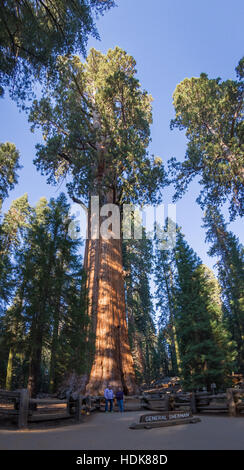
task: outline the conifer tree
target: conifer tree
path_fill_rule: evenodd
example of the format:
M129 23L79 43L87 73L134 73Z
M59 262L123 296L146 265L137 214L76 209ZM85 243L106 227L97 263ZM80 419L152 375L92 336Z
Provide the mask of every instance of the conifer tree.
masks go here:
M209 251L210 256L217 256L218 260L216 264L218 271L218 277L222 290L225 312L228 322L228 327L232 334L233 339L237 345L237 369L240 373L244 371L244 348L243 344L244 336L244 249L235 235L231 232L227 230L227 226L221 213L212 207L208 207L204 219L204 226L207 230L206 240L212 245Z
M38 146L35 162L38 168L48 176L48 181L57 185L57 177L63 178L69 175L68 189L70 197L76 202L88 203L88 238L86 244L84 264L87 276L87 287L89 303L89 315L96 340L94 357L87 392L95 394L102 393L108 382L115 386L123 386L125 391L129 393L135 391L135 380L132 357L129 348L125 309L125 298L122 259L121 239L115 238L110 226L109 231L110 239L91 237L91 221L95 214L91 201L92 196L99 197L99 209L105 204L117 204L120 212L123 203L153 203L157 200L158 188L164 181L164 174L161 164L148 155L147 148L150 138L151 108L151 97L142 89L137 79L134 59L118 47L104 55L92 48L85 63L81 63L78 57L60 57L57 84L47 98L33 104L30 120L34 126L41 126L46 143ZM99 224L105 221L106 215L100 218Z
M78 250L81 243L69 237L69 227L71 220L69 213L70 206L62 193L58 198L47 203L46 198L41 198L35 208L29 207L27 194L13 202L3 221L2 228L4 254L8 253L11 258L12 288L10 293L9 286L5 286L8 296L4 303L0 318L1 338L0 347L2 360L1 365L6 388L8 389L28 386L33 396L42 390L56 391L66 373L72 371L79 373L87 368L86 344L84 337L87 328L86 303L82 262ZM4 268L6 268L5 260L2 256Z
M17 351L20 351L21 323L21 307L23 300L23 290L19 285L19 281L17 273L18 269L15 265L14 260L14 256L17 249L21 243L21 236L26 225L30 210L27 193L25 195L13 201L8 212L4 215L0 230L0 239L1 243L0 250L0 303L3 325L2 338L5 351L8 350L6 385L7 390L11 388L14 356ZM7 306L12 302L11 309Z
M0 94L4 93L2 87L11 85L10 94L22 100L31 89L32 82L37 78L45 80L47 75L53 74L57 55L64 54L80 53L84 55L89 35L99 38L94 19L114 5L113 0L59 0L54 2L50 0L27 0L23 1L10 0L1 2L0 20Z
M204 73L198 77L186 78L177 86L174 95L175 118L171 123L171 128L176 127L181 130L185 129L188 143L184 162L177 162L174 158L169 161L176 190L175 199L183 195L194 177L199 176L202 189L197 200L202 208L208 206L218 206L228 200L231 217L244 214L244 123L243 119L244 105L244 58L242 58L236 68L237 80L229 80L223 81L219 78L211 79Z
M19 153L14 144L8 142L4 143L0 143L0 211L1 209L3 200L8 196L9 190L13 189L14 185L16 184L18 179L17 170L20 169L19 158Z
M234 357L233 348L229 336L223 323L223 314L221 305L220 292L218 285L213 275L208 268L202 265L200 260L193 251L187 244L182 234L178 231L175 252L175 258L177 270L176 295L177 306L176 321L177 339L178 337L181 363L181 374L185 388L190 390L205 386L209 389L212 382L214 382L219 386L223 385L232 368Z
M168 358L170 362L167 367L172 375L177 375L180 369L180 362L175 322L176 306L175 282L176 270L173 248L164 249L163 245L166 235L166 230L170 231L175 229L175 223L167 218L163 231L160 227L157 227L157 235L155 239L154 274L156 289L155 288L156 305L159 316L159 339L165 337L163 342L167 347Z
M129 339L132 352L137 379L140 383L144 381L148 383L155 377L156 369L155 359L157 342L152 299L150 288L150 282L152 265L153 251L152 241L147 237L144 227L142 230L142 238L138 240L125 240L123 243L123 263L125 272L126 294L126 306L127 310Z
M74 259L72 260L72 269L65 284L64 294L65 305L65 309L60 319L60 331L57 340L56 356L55 379L53 386L54 391L63 382L64 378L73 373L80 376L89 372L88 363L89 365L89 345L87 345L87 335L86 335L88 323L85 281L85 274L80 262Z
M157 335L156 357L155 360L155 368L157 372L157 378L161 377L169 376L170 373L172 373L172 366L170 366L170 360L169 356L168 345L164 328L160 328Z

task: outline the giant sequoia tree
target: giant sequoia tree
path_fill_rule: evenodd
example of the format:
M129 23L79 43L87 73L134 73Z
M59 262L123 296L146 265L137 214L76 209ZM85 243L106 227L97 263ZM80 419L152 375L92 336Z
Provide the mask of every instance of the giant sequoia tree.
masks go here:
M133 392L135 388L133 362L129 346L125 310L124 282L122 260L121 239L115 237L110 226L110 238L96 237L91 227L91 222L96 216L91 207L91 196L99 196L99 209L102 205L113 203L118 205L120 215L123 202L155 202L158 185L163 181L164 174L161 166L149 157L146 150L150 139L151 107L151 97L142 89L136 77L135 60L118 47L104 55L92 48L85 64L81 62L78 57L60 57L58 68L59 78L55 87L47 98L34 102L30 118L33 125L42 127L45 143L38 146L35 162L38 168L47 175L49 183L57 183L57 178L67 178L68 193L74 201L80 201L88 205L88 236L85 252L85 264L89 302L89 313L96 338L95 355L92 365L90 379L87 389L90 393L101 393L108 381L115 386L123 386L126 392ZM100 214L100 222L104 222L111 209L107 205Z
M202 188L198 201L202 206L211 205L217 206L228 200L231 216L244 215L244 123L243 119L244 107L244 57L236 68L237 80L209 79L207 75L203 74L198 78L186 78L176 88L173 101L176 113L175 119L171 122L171 126L186 130L186 135L188 140L185 158L184 162L177 162L174 158L169 161L176 189L176 197L181 196L186 190L194 177L199 176Z

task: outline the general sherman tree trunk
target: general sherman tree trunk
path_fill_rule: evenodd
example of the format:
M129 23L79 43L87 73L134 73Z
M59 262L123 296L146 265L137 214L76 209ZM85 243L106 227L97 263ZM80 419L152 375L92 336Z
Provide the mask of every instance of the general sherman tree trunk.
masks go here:
M87 393L97 395L102 393L109 383L113 387L122 387L127 394L131 394L136 392L135 376L132 357L129 344L126 318L125 299L125 290L123 272L121 239L105 239L100 236L97 240L91 240L91 221L94 216L90 210L88 218L88 238L86 243L85 258L85 267L87 275L88 300L89 304L88 309L90 317L92 321L92 328L95 335L95 352L89 380L86 390ZM111 194L106 197L106 203L113 202L113 197Z

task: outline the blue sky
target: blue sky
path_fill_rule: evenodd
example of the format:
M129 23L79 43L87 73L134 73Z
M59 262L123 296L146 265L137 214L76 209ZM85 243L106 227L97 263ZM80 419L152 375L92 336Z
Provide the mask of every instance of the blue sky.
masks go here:
M179 159L184 157L186 141L184 133L177 130L170 131L169 124L174 115L172 103L172 95L177 84L186 77L199 76L202 71L214 78L219 76L224 79L235 78L235 67L244 53L243 25L244 21L244 2L240 0L207 0L203 1L189 0L117 0L117 7L106 13L97 23L101 41L91 39L88 45L104 52L117 45L124 49L137 60L138 79L142 85L154 98L151 152L161 157L165 163L172 155ZM40 133L31 134L26 114L18 112L16 105L6 97L0 101L0 142L9 141L15 143L20 152L23 168L20 172L19 183L11 193L4 206L5 211L13 200L27 191L31 204L35 204L40 197L56 197L66 187L57 188L47 185L45 178L38 173L32 162L35 155L35 144L41 140ZM188 192L177 204L177 223L181 225L189 243L209 267L213 267L214 259L207 257L208 246L204 243L205 233L201 226L202 211L195 201L199 191L199 186L196 180L191 185ZM244 243L243 224L240 219L230 224L230 228ZM164 195L165 204L171 203L173 188L166 188Z

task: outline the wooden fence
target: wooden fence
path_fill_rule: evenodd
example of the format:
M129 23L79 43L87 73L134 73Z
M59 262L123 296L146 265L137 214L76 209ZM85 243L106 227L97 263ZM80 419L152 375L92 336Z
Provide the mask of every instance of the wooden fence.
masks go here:
M26 428L29 422L37 422L70 418L74 418L79 423L82 416L82 412L103 411L105 401L103 396L85 396L69 397L65 400L36 398L34 399L30 398L27 388L22 390L12 391L0 390L0 414L14 420L20 429ZM227 389L225 393L213 394L209 392L189 392L185 393L181 392L168 393L162 392L145 392L141 395L125 397L124 404L125 411L139 411L143 410L154 411L190 411L194 414L205 413L226 413L230 416L244 415L244 389ZM114 409L117 410L116 399Z
M158 392L157 391L145 392L141 395L129 396L124 398L124 411L139 411L143 410L154 411L190 411L194 414L213 413L225 413L231 416L237 416L244 412L244 389L227 389L226 393L222 393L214 394L210 392L171 392L169 393L164 391ZM103 396L90 396L86 398L86 404L87 410L92 411L97 410L104 411L105 407L105 401ZM114 402L114 411L118 409L115 399Z
M143 408L156 411L173 411L182 410L192 411L192 413L226 413L230 416L236 416L244 413L244 389L227 389L225 393L214 394L210 392L197 392L181 393L183 392L161 394L153 393L148 394L144 393L141 402Z
M60 419L73 418L78 422L81 420L82 398L80 395L75 399L70 398L66 400L50 399L40 399L42 398L33 399L29 397L29 393L27 389L21 389L23 390L12 391L0 390L0 415L7 417L16 422L19 429L23 429L27 427L28 423L33 422L47 421Z

